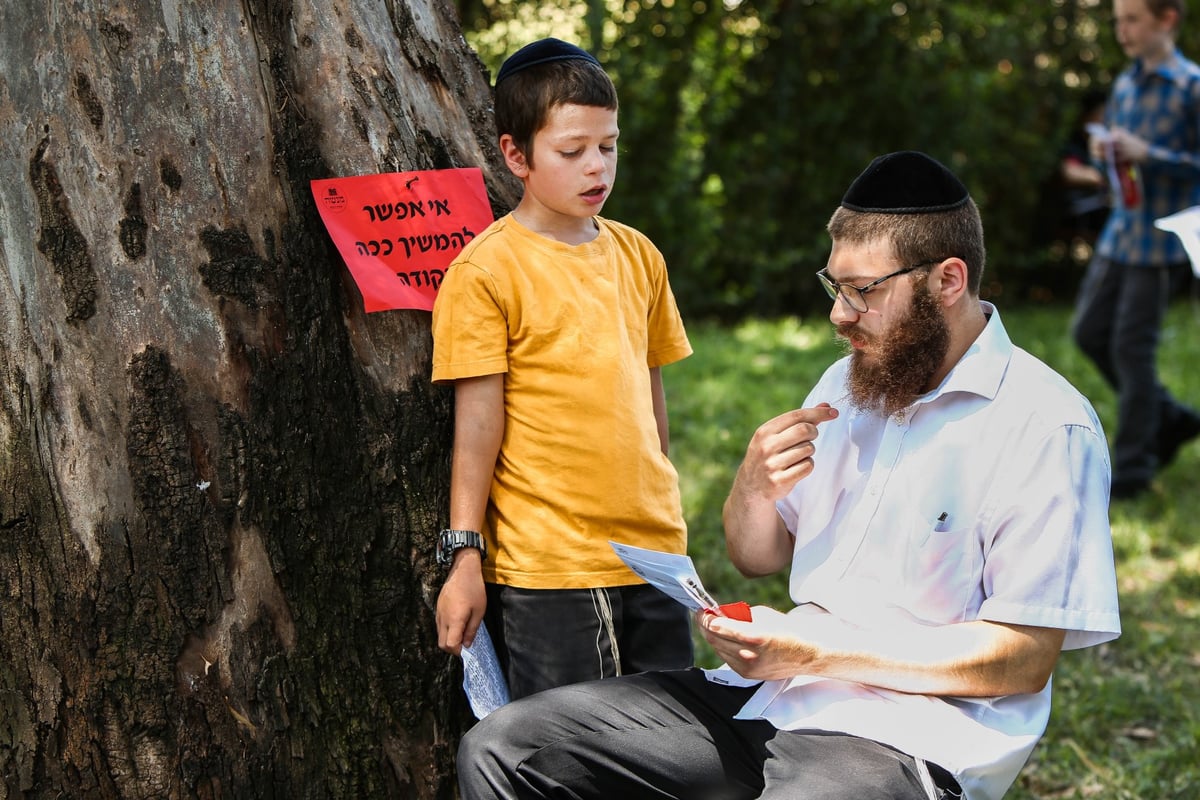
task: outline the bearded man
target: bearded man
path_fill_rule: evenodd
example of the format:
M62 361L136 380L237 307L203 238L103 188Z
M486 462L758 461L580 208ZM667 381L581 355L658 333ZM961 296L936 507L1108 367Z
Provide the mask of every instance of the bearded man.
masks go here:
M866 798L999 800L1047 726L1052 676L1060 651L1096 645L1120 635L1116 582L1107 509L1110 470L1104 433L1090 404L1068 382L1010 341L995 307L978 298L985 254L980 212L957 176L925 154L908 151L879 157L853 182L830 221L831 256L818 277L832 300L831 321L851 352L828 369L802 406L762 424L749 444L724 509L727 548L734 565L748 577L790 569L790 612L755 606L749 623L706 612L696 618L724 668L642 673L543 692L500 709L467 734L458 756L463 798L791 798L847 800Z

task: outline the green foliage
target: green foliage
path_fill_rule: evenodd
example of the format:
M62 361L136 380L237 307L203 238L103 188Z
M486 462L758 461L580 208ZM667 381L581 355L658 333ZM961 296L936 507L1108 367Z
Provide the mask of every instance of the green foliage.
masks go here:
M1055 676L1055 706L1048 729L1008 800L1200 798L1200 682L1194 677L1200 658L1200 497L1195 490L1195 475L1200 466L1200 444L1193 444L1156 480L1151 494L1137 501L1114 504L1111 515L1121 594L1123 634L1119 640L1101 647L1064 653ZM799 405L810 387L839 352L827 319L816 317L743 322L730 327L708 322L689 327L695 355L664 370L672 426L672 459L678 467L692 556L707 587L719 598L789 608L785 575L751 581L742 577L727 563L720 510L751 434L763 421ZM1057 305L1023 309L1002 308L1007 329L1017 343L1053 366L1091 399L1111 437L1115 427L1116 401L1098 373L1076 350L1066 334L1070 311ZM1200 402L1200 374L1188 366L1200 363L1200 306L1178 305L1169 314L1161 357L1166 384L1181 397ZM701 664L714 665L713 653L698 640Z
M1068 242L1047 237L1056 209L1046 190L1085 90L1105 87L1126 61L1111 33L1111 8L1107 0L997 0L983 4L966 0L632 0L459 0L466 35L493 73L506 55L537 36L553 35L576 40L597 53L618 84L621 97L621 165L617 189L604 212L646 232L667 256L677 297L688 319L790 314L823 308L824 298L807 276L824 265L829 244L823 226L847 185L875 155L898 149L923 149L950 164L971 188L984 214L990 253L985 296L994 299L1064 300L1073 294L1086 252L1073 254ZM1182 47L1200 56L1200 23L1184 25Z
M617 81L621 102L621 178L604 214L645 230L666 254L697 355L666 370L673 437L672 457L679 469L693 557L707 585L720 598L787 606L785 576L747 582L727 564L721 528L721 506L750 434L765 420L797 405L838 351L824 316L829 304L811 274L824 265L828 246L823 226L850 180L876 155L896 149L923 149L948 163L970 187L983 212L989 243L988 297L999 300L1013 339L1061 371L1092 400L1111 434L1115 419L1115 398L1065 336L1069 312L1059 305L1017 310L1013 300L1063 300L1075 290L1085 254L1045 237L1046 187L1086 89L1106 87L1126 62L1111 33L1111 4L1105 0L994 0L990 2L915 0L545 0L459 0L466 35L493 73L507 53L541 35L572 38L597 53ZM1018 800L1193 798L1200 795L1200 685L1193 676L1200 658L1200 496L1194 489L1200 446L1191 446L1156 482L1150 497L1112 507L1125 633L1112 645L1064 654L1056 675L1055 709L1048 732L1008 798ZM1200 401L1200 374L1183 367L1200 362L1197 310L1179 305L1168 320L1162 356L1168 384L1182 396ZM1191 19L1179 38L1183 52L1200 57L1200 23ZM702 319L741 319L757 314L779 319L726 325Z

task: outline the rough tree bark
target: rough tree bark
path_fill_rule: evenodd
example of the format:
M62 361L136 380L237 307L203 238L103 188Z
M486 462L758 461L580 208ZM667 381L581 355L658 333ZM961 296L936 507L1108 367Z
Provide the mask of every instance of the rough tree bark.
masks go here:
M496 171L486 71L464 41L446 0L299 0L187 3L176 0L11 0L0 5L0 672L0 798L452 798L452 753L466 719L454 662L436 650L430 609L439 578L430 548L447 504L450 396L429 384L429 314L413 310L364 315L357 290L320 224L308 186L315 177L481 165L497 211L513 203L516 188Z

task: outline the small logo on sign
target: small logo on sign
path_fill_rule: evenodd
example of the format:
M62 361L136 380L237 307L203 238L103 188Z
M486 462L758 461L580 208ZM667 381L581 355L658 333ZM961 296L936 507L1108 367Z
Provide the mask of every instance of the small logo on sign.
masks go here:
M323 203L328 210L340 213L346 210L346 198L338 193L336 188L330 187L322 198Z

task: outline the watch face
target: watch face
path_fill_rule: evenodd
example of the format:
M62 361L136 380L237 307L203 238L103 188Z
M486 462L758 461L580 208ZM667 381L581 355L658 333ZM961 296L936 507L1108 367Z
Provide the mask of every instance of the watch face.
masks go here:
M440 533L435 553L437 562L443 566L452 566L454 553L464 547L473 547L479 550L484 557L486 552L485 546L481 534L472 531L454 530L445 530Z
M436 558L438 563L443 566L450 566L452 562L453 548L447 533L442 533L439 537L436 549Z

